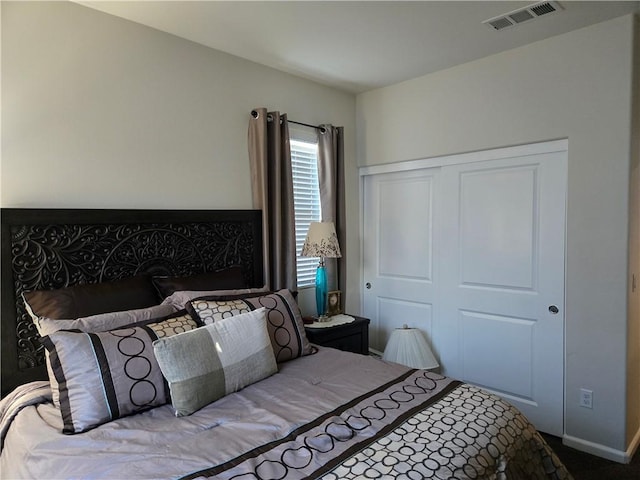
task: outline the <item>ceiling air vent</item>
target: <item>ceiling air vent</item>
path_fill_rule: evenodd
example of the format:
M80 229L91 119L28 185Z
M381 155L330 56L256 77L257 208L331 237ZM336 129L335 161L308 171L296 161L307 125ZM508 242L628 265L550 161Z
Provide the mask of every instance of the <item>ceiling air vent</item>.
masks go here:
M562 10L562 8L558 2L552 1L548 1L546 2L541 2L527 6L527 7L517 10L483 21L482 23L487 25L494 30L500 30L528 21L544 15L550 14Z

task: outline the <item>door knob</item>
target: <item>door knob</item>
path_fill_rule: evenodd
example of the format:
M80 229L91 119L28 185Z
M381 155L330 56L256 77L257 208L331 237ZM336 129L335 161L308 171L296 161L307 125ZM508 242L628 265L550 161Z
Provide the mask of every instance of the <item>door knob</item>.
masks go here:
M367 282L365 285L365 286L367 289L371 289L371 283Z
M559 311L558 307L554 305L550 305L548 309L552 314L557 314Z

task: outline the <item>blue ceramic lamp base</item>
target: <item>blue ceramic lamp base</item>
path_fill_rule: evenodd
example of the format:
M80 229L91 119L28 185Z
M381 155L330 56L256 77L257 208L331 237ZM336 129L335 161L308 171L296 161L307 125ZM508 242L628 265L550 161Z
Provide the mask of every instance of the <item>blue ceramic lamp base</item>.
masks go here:
M326 319L327 291L327 282L326 273L323 260L321 260L316 273L316 282L315 287L316 301L317 313L320 320Z

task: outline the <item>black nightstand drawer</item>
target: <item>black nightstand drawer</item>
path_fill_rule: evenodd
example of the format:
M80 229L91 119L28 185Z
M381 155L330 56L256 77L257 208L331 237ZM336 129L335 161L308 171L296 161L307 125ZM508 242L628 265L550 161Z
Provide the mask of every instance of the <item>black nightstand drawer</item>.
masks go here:
M318 345L335 348L346 351L362 354L368 354L368 331L369 319L351 315L356 319L352 322L332 327L318 328L305 328L306 334L309 341Z

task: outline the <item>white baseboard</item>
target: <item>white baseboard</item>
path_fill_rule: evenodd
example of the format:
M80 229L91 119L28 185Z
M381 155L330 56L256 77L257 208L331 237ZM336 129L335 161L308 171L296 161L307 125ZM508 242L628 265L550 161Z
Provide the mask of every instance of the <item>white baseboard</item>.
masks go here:
M383 352L381 352L370 347L369 350L369 354L378 358L382 358Z
M634 454L640 443L640 431L639 429L630 445L626 451L618 450L599 444L567 435L563 435L563 444L569 447L616 462L624 464L629 464Z

